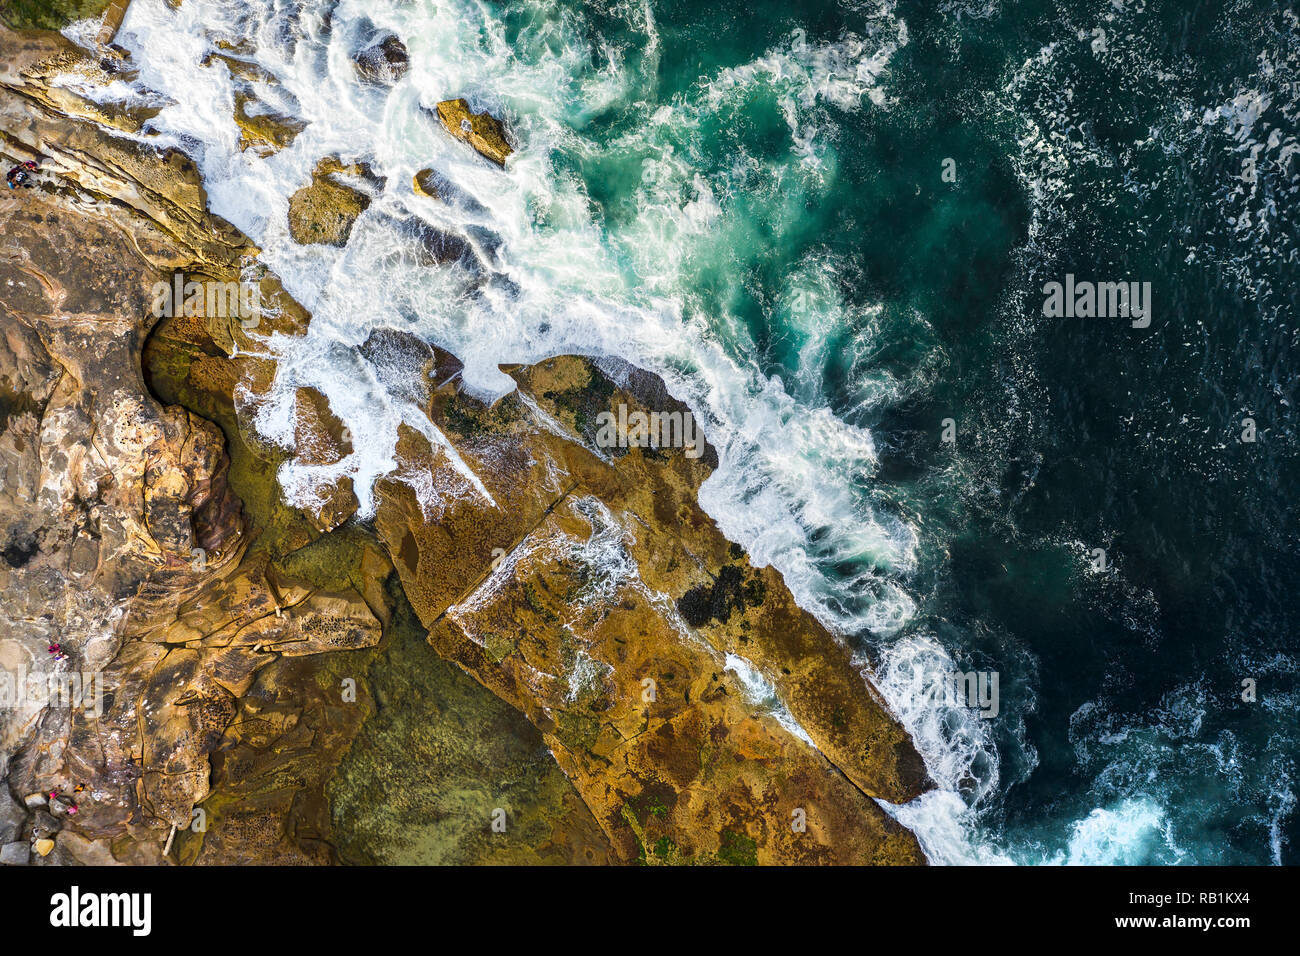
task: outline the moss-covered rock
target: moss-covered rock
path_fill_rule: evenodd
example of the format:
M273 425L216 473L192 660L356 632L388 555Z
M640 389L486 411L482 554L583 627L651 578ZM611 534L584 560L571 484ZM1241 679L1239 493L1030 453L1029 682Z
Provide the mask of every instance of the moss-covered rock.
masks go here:
M101 15L115 0L0 0L0 16L9 26L22 29L33 29L58 30L74 21Z

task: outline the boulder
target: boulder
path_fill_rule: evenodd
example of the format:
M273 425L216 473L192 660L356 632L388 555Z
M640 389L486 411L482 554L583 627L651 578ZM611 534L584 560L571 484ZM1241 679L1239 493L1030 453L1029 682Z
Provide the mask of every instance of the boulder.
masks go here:
M419 171L413 176L413 190L418 195L437 200L442 198L438 186L438 177L434 170L427 168Z
M437 103L437 114L443 125L454 137L468 143L481 154L498 165L504 167L506 160L513 151L507 140L505 128L499 120L486 112L474 113L465 99L454 99Z
M246 92L237 92L235 98L234 119L241 132L240 139L240 150L250 150L260 157L270 156L290 145L307 124L297 119L268 110L260 106L255 96Z
M23 823L26 817L26 811L23 806L13 799L4 781L0 779L0 844L8 843L16 839L21 835Z
M288 218L291 235L298 244L324 244L342 247L346 245L355 220L370 206L370 199L364 192L336 181L330 171L329 159L318 165L311 184L297 191L290 199Z
M363 50L354 56L354 64L359 77L364 81L372 83L393 83L402 78L409 69L409 54L403 42L397 36L389 34L382 40Z
M13 842L0 847L0 865L25 865L29 862L31 846L28 842Z

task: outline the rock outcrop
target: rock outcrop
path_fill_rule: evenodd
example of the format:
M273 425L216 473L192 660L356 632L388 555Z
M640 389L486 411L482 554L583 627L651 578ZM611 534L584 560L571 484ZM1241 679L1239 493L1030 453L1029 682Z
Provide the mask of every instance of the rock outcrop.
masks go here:
M455 359L431 350L428 368L430 418L452 442L459 464L412 431L398 445L399 470L432 464L433 484L449 493L431 506L399 480L383 481L376 527L435 648L530 717L622 858L701 863L739 856L758 862L921 862L915 842L869 799L910 800L927 786L921 763L902 729L875 703L845 650L816 621L797 607L776 571L752 568L696 504L696 492L710 465L677 449L647 447L607 453L591 441L598 416L617 407L690 415L635 369L603 372L586 359L567 357L512 371L520 391L488 408L435 384L454 377ZM734 577L741 592L726 620L688 624L677 611L678 598ZM484 486L476 494L458 465L466 465ZM771 691L754 693L758 674L768 675Z
M439 119L450 134L469 144L482 155L503 168L506 161L513 151L507 140L505 126L488 112L474 113L463 98L439 102L436 108Z
M375 83L391 83L401 79L409 69L409 55L405 45L396 35L390 35L355 55L354 64L358 74L365 81Z
M6 700L0 723L0 774L13 794L79 793L75 817L54 800L28 802L16 827L24 846L31 840L37 862L159 862L173 827L190 832L196 806L210 794L213 758L254 693L262 704L276 696L278 662L377 644L381 624L358 592L310 587L277 571L255 539L267 536L232 489L225 436L216 425L177 405L160 405L144 386L140 361L157 303L154 286L177 273L237 281L243 260L257 251L235 230L209 213L197 170L187 158L117 137L64 101L54 113L46 80L56 64L80 62L61 37L4 31L0 99L5 157L40 160L39 186L0 205L0 523L5 543L0 571L5 623L0 646ZM248 334L235 317L212 318L218 340ZM263 835L258 858L276 857L274 833ZM15 826L12 799L4 806L6 830ZM293 322L293 310L279 310L277 322ZM303 852L287 842L281 857Z
M293 194L290 199L288 215L290 232L294 240L301 244L326 244L341 247L346 245L354 222L370 205L370 198L362 191L338 181L335 177L342 168L337 159L325 158L314 170L312 183Z

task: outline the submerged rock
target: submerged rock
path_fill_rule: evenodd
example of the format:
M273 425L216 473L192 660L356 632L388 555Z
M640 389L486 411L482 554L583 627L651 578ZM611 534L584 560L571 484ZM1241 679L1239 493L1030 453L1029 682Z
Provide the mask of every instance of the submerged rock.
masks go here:
M456 138L468 143L481 154L502 167L513 150L507 141L505 128L501 122L486 112L474 113L465 99L455 99L437 103L437 113L444 127Z
M353 59L358 75L365 81L373 83L391 83L401 79L409 69L409 54L403 42L396 35L388 35L381 41L356 54Z
M294 193L289 202L288 218L291 235L298 244L324 244L341 247L346 245L354 222L370 205L370 198L359 190L332 179L331 161L327 159L319 163L313 175L313 182ZM334 167L338 168L338 160L333 160Z

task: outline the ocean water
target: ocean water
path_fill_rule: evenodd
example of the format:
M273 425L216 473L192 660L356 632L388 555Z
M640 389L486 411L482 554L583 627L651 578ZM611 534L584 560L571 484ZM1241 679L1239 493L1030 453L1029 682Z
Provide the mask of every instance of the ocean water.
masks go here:
M401 357L357 350L376 327L407 329L461 357L466 388L489 400L512 387L496 366L570 352L619 357L658 372L704 424L721 466L701 490L701 504L757 563L777 566L801 602L848 642L914 737L939 790L891 812L916 832L933 863L1295 863L1300 826L1295 813L1298 685L1297 361L1300 20L1285 4L1138 0L674 2L255 0L134 0L117 41L133 53L138 78L93 91L98 98L161 105L147 138L183 147L201 164L213 209L243 229L315 319L304 340L266 339L281 365L273 395L249 409L266 439L290 445L293 389L316 386L353 433L355 453L335 468L352 475L365 516L374 479L389 472L400 422L440 438L412 401ZM385 178L343 249L296 246L287 232L288 199L326 154L368 163ZM256 84L262 103L308 124L289 148L267 159L239 149L230 71L201 60L231 42L275 79ZM1151 282L1151 322L1044 316L1044 285L1083 280ZM457 95L505 119L518 150L502 172L444 133L431 108ZM916 688L950 671L997 672L997 717ZM350 57L391 32L411 53L411 71L394 85L361 83ZM471 251L456 265L422 265L417 236L426 225L461 235ZM279 474L287 499L306 502L330 472L289 464ZM429 166L447 183L445 203L414 195L411 177ZM421 488L431 518L445 495L477 493L470 475L455 488ZM85 42L93 23L67 30Z

